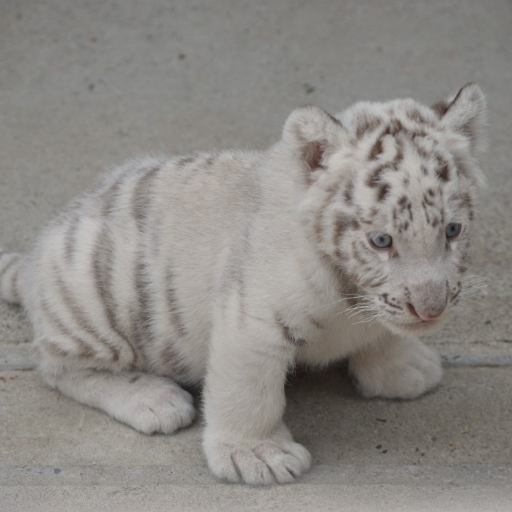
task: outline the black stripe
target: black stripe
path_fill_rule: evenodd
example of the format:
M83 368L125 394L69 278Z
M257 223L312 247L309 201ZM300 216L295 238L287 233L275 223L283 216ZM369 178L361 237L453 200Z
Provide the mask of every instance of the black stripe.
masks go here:
M384 294L379 295L388 306L395 308L399 310L403 310L404 309L400 306L391 302L390 302L388 293L382 293Z
M115 207L118 196L118 191L122 183L126 178L123 173L102 195L103 203L101 213L103 217L107 217L115 212Z
M286 341L295 346L298 347L306 344L306 340L299 338L295 337L291 332L291 328L283 322L279 315L276 313L275 317L278 324L281 330L282 335Z
M132 199L132 213L135 219L135 221L140 232L144 231L145 224L149 211L151 197L150 196L152 183L157 173L161 168L158 166L149 170L140 178L135 186Z
M77 237L78 225L80 222L80 217L75 213L72 218L68 227L65 237L65 246L64 251L65 259L69 266L73 261L76 250Z
M108 347L111 352L113 361L117 361L119 358L119 350L107 339L99 334L76 302L60 275L58 268L54 267L54 271L59 291L64 305L73 318L73 319L83 331Z
M336 217L334 224L333 244L336 249L339 249L340 243L343 235L347 229L351 222L350 218L343 214L341 214Z
M250 247L250 235L252 226L252 222L247 222L241 230L238 242L231 250L229 254L219 292L224 300L224 308L227 304L227 300L232 292L236 287L238 291L240 301L239 320L242 324L246 314L246 309L245 305L246 299L246 295L244 271Z
M135 343L139 350L144 353L144 347L151 345L153 335L151 327L151 320L152 318L150 309L151 301L151 295L149 291L150 284L148 279L144 252L140 248L137 253L137 259L135 267L135 272L134 279L135 289L138 301L138 314L134 317L139 319L134 324L133 330Z
M47 339L43 339L39 341L39 345L41 348L55 357L67 358L74 357L70 353L62 348L56 343Z
M173 285L174 279L173 271L169 267L167 270L167 281L166 294L168 306L174 323L181 337L186 336L187 332L184 325L181 315L179 306L176 295L176 289Z
M113 310L115 306L113 296L111 291L112 269L112 260L114 249L112 242L108 234L108 228L104 226L100 233L92 255L92 269L96 290L103 307L110 327L116 331L117 325L115 314Z
M97 354L90 345L80 338L71 333L70 329L65 325L54 311L52 311L46 300L40 300L40 308L45 316L47 321L51 324L52 328L60 332L61 335L73 341L78 347L80 357L93 358L97 356ZM56 346L60 349L56 343L52 343Z
M319 330L321 330L325 327L324 326L321 322L314 318L310 316L309 319L309 320L313 326Z
M196 160L196 157L190 156L185 156L187 157L182 157L174 163L176 164L174 165L180 166L184 166L190 164Z
M326 191L326 195L324 198L322 206L317 212L315 216L314 227L318 243L323 243L324 227L324 216L327 211L330 211L334 198L340 193L341 185L341 179L336 183L331 185Z
M389 280L386 278L384 278L379 281L375 282L375 280L370 283L369 286L370 287L378 287L386 283ZM378 279L378 277L374 278L377 279Z
M165 344L160 351L158 355L158 364L166 368L166 374L170 376L177 381L185 383L189 382L188 371L186 365L177 351L176 351L174 346L170 344Z

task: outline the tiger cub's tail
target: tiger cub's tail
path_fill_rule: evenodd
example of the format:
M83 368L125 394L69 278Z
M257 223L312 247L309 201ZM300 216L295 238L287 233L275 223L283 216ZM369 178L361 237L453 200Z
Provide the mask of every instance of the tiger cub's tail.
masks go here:
M17 304L22 304L22 299L20 287L21 281L22 264L24 259L23 255L5 250L0 247L0 298L10 303Z

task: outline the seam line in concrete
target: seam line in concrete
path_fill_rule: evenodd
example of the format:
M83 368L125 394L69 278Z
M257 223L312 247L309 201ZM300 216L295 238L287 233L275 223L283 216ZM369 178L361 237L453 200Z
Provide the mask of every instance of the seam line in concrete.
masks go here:
M448 355L444 354L442 357L444 367L503 367L512 366L512 355L479 353L481 354L466 354ZM32 350L31 345L24 344L22 345L0 345L0 371L17 371L32 370L36 368L36 362L32 354Z
M141 466L92 465L76 466L52 466L48 465L32 466L0 466L0 486L66 486L125 485L195 485L199 484L208 485L220 484L204 466L159 466L155 465ZM512 486L512 466L447 466L443 467L406 465L402 466L390 465L347 465L333 466L322 465L313 467L312 471L301 478L299 482L304 484L369 485L367 484L420 486L433 485L450 485L454 486L481 485L496 487Z

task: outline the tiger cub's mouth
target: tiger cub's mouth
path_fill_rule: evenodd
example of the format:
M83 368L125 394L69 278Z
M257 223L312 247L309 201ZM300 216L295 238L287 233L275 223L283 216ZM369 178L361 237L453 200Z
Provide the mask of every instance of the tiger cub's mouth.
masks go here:
M424 320L418 319L417 321L407 322L403 322L391 321L387 323L391 330L397 332L395 333L403 335L414 334L422 334L436 330L443 324L444 324L445 320L448 315L443 314L442 316L436 319L432 320Z

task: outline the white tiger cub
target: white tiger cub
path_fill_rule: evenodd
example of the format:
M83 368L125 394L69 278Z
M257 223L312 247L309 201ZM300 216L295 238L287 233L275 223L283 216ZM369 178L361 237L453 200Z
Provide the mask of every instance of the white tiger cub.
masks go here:
M178 385L204 383L204 451L213 474L230 481L263 484L290 482L310 467L309 451L295 442L282 419L285 402L284 384L288 370L297 363L321 365L346 357L363 396L413 398L436 386L442 377L440 358L415 337L438 325L471 286L461 277L466 270L475 196L484 181L477 159L483 144L486 104L480 88L470 83L446 101L428 108L409 99L378 103L360 103L334 117L313 106L298 108L288 117L281 140L265 152L225 151L168 159L149 158L131 162L106 176L97 187L78 198L44 230L31 257L3 251L0 259L1 297L25 305L33 324L41 374L46 383L78 401L98 408L143 433L172 433L194 421L193 398Z

